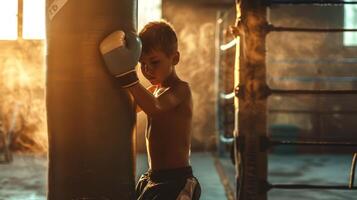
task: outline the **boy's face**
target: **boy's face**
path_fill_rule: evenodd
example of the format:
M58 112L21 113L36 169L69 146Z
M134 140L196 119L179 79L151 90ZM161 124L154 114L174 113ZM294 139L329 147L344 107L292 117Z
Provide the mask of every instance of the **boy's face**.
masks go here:
M139 61L141 65L141 69L143 74L145 78L149 80L152 85L156 85L161 83L166 80L166 79L173 71L174 67L178 62L179 58L179 54L178 52L171 54L173 55L168 55L163 52L159 50L153 50L148 53L142 54L140 59Z

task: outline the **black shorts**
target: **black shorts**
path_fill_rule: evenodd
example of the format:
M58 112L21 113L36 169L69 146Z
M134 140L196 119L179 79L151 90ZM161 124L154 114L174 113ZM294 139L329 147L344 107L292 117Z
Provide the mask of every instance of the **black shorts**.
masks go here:
M192 173L192 169L189 165L188 167L164 170L160 170L154 171L150 170L143 174L140 178L136 186L136 196L137 200L199 200L201 193L201 188L197 178L194 177Z

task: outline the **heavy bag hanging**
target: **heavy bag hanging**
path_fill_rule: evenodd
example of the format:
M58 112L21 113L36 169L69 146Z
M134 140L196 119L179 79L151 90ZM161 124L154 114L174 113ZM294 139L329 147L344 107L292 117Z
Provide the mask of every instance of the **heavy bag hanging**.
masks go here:
M47 64L46 97L49 143L48 200L100 199L121 200L134 199L135 170L133 142L136 119L135 109L130 95L119 87L106 69L98 48L101 41L114 30L136 31L137 21L137 0L47 0L46 8L47 12Z

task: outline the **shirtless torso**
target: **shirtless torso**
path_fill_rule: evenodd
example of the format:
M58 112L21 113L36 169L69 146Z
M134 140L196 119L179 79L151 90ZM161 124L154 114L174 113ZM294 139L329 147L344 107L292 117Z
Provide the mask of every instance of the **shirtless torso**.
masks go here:
M165 88L159 88L155 86L148 89L160 101L170 101L171 96L180 96L177 98L182 98L178 105L166 111L153 116L148 116L145 136L146 140L146 146L148 154L149 167L154 170L163 169L170 169L188 166L189 164L190 145L192 114L192 99L189 86L186 82L178 81L172 86Z

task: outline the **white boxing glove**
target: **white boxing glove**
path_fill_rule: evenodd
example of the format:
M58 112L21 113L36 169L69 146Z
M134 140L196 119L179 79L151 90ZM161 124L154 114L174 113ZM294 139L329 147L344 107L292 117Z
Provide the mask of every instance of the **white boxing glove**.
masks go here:
M124 33L124 32L119 30L112 33L103 40L100 45L100 51L107 67L110 72L118 81L120 85L124 88L130 87L134 85L139 82L136 72L135 68L137 64L140 57L142 47L141 42L139 38L135 33L131 32Z

